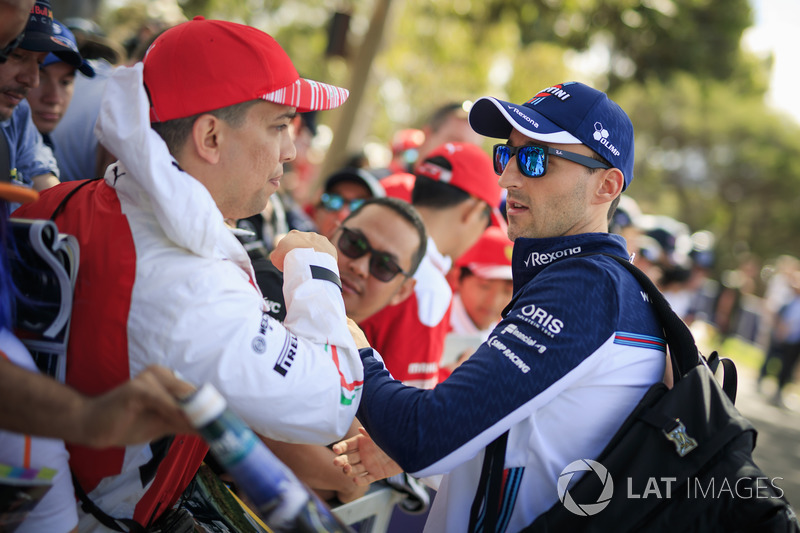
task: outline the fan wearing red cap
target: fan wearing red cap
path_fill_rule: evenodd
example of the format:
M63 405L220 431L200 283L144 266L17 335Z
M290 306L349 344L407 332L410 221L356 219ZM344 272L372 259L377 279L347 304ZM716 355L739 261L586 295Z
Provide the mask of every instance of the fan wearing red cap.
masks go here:
M503 230L496 226L490 226L472 248L457 260L452 271L455 293L451 318L452 331L461 334L479 334L486 338L493 327L501 319L501 312L511 299L513 291L511 262L513 247L513 243L507 236Z
M453 262L476 242L489 224L500 217L496 206L500 204L501 190L493 171L490 157L477 145L466 143L445 143L430 152L424 161L416 167L411 202L422 218L429 236L426 256L414 277L416 281L414 294L399 304L387 307L360 323L370 343L381 354L394 377L408 384L423 388L436 386L445 337L450 327L449 320L452 291L445 277Z
M154 127L164 138L171 152L180 159L181 166L206 186L226 218L241 219L261 212L271 194L277 190L283 171L283 164L294 159L295 147L289 133L289 124L297 112L331 109L344 103L350 93L345 89L300 78L287 54L272 37L253 27L196 17L193 21L176 26L156 39L147 52L144 61L144 82L150 101L150 119ZM196 151L183 152L182 143L193 129L192 134L205 136L195 142L202 146ZM219 136L230 141L230 152L215 144Z
M272 440L327 445L348 431L359 402L363 368L346 320L334 245L316 233L289 232L271 253L272 263L283 272L287 327L270 317L247 253L226 222L260 213L280 184L284 165L296 156L289 125L299 111L332 109L347 100L347 90L300 78L288 56L271 36L253 27L199 17L164 31L152 44L142 62L130 67L116 67L108 79L95 129L99 142L120 159L107 168L103 179L66 182L45 192L38 201L19 210L20 217L54 219L61 232L75 236L80 244L80 263L70 327L68 384L83 392L102 393L156 362L178 372L193 384L212 382L254 430ZM70 464L79 484L102 511L120 519L132 519L146 528L172 506L198 468L208 448L199 438L188 436L170 442L157 469L151 448L140 446L98 451L70 445ZM101 514L81 514L80 530L96 530Z

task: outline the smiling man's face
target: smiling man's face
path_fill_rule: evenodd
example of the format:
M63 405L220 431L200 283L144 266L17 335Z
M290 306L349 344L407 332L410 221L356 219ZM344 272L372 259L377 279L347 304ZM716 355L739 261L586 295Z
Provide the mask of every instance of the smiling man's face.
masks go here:
M398 303L407 297L413 289L413 279L399 273L390 280L385 282L379 280L368 271L372 253L368 253L358 258L350 258L339 249L338 254L338 262L343 289L342 293L347 315L355 321L360 322L387 306ZM420 247L419 236L414 226L391 208L378 204L369 204L342 225L367 239L369 245L375 250L388 253L401 269L406 272L410 270L413 257ZM338 249L343 230L339 229L334 233L332 241Z

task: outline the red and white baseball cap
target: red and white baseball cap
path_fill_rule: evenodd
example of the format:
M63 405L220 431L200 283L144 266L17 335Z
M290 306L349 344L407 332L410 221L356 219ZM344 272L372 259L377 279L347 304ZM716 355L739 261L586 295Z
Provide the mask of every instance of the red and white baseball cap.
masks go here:
M456 261L455 266L467 268L476 276L483 279L492 280L498 279L503 280L512 280L512 261L513 243L502 229L497 226L490 226L484 232L478 241Z
M425 160L417 165L414 170L415 176L422 176L447 183L464 191L484 201L492 207L492 223L504 229L507 227L504 219L498 210L502 197L502 190L498 183L498 178L493 169L493 163L491 157L478 146L470 143L456 142L448 142L436 148L426 155ZM445 160L450 168L440 165L441 159Z
M144 82L151 101L150 120L155 123L186 117L252 100L261 99L284 105L296 107L298 112L332 109L343 104L349 96L348 90L331 85L300 78L288 55L271 36L255 28L227 21L207 20L200 16L192 20L170 28L155 40L148 50L144 59Z

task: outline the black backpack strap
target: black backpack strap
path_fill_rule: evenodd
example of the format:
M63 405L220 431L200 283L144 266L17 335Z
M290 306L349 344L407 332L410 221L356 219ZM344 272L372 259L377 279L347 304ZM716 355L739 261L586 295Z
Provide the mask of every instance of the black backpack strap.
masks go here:
M50 217L50 221L55 221L56 217L65 209L67 203L80 189L89 184L98 180L104 179L101 177L96 178L83 180L81 184L77 186L64 196L64 197L53 212Z
M735 403L736 395L738 387L738 374L734 363L731 359L719 357L718 353L714 350L707 359L707 363L712 373L716 374L717 370L720 365L723 367L723 378L721 386L726 395L728 396L732 403Z
M507 431L486 447L482 469L477 491L470 512L468 532L473 533L480 531L492 533L496 530L498 516L501 503L501 490L508 433ZM485 509L481 520L481 508Z
M677 365L677 372L674 376L676 380L700 362L700 356L693 337L688 327L673 310L661 292L644 272L627 260L615 255L602 253L602 255L612 258L629 271L637 280L646 293L653 306L657 316L664 330L669 347L673 365Z
M673 374L676 381L690 369L703 361L690 330L680 317L673 310L661 292L641 270L630 262L620 257L609 254L602 254L614 259L629 271L637 280L647 294L663 327L670 350L670 358L673 363L673 371L677 365L677 372ZM730 359L718 357L717 352L713 352L706 363L712 373L716 372L718 365L722 364L724 372L721 387L733 404L735 400L738 386L738 377L735 365Z
M81 503L83 511L90 514L106 527L115 531L129 533L146 533L146 529L139 523L131 519L123 519L111 517L101 510L88 496L83 489L73 472L72 479L75 492Z

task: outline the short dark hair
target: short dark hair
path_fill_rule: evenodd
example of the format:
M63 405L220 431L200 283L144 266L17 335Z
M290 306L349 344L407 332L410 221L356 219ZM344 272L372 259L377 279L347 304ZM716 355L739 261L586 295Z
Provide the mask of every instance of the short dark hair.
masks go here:
M256 103L263 100L250 100L248 101L214 110L207 111L190 116L157 123L152 123L151 126L162 138L165 142L171 154L175 157L185 143L189 135L196 120L203 115L210 114L224 121L235 128L240 127L244 122L248 110Z
M384 206L392 210L412 225L417 232L420 242L418 248L412 257L409 272L412 276L417 270L426 253L427 247L427 232L421 217L417 211L412 205L405 201L394 197L378 197L366 200L363 204L353 211L344 219L343 224L360 213L366 207L370 205L377 205Z
M461 266L459 272L459 281L463 281L465 279L474 275L472 271L469 267L465 266Z
M610 227L616 210L620 201L621 194L619 195L611 202L607 215L608 221Z

